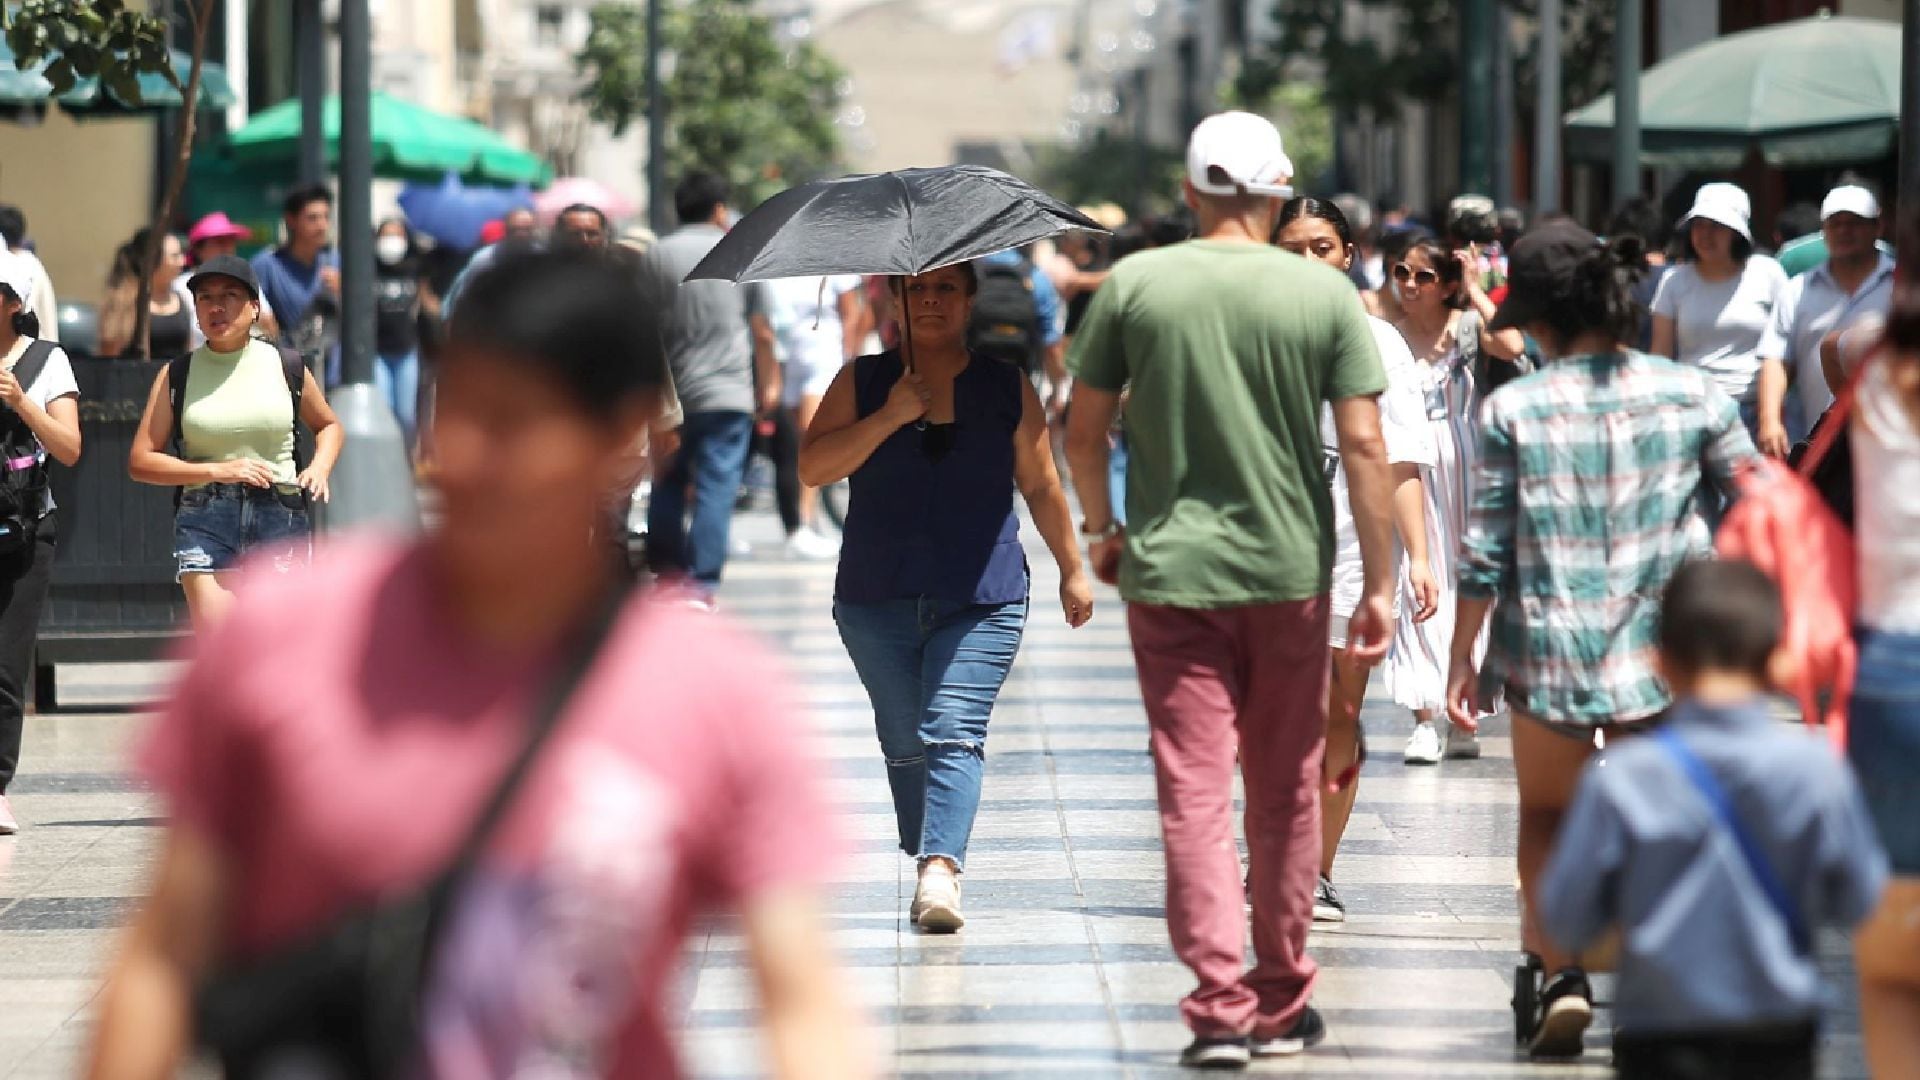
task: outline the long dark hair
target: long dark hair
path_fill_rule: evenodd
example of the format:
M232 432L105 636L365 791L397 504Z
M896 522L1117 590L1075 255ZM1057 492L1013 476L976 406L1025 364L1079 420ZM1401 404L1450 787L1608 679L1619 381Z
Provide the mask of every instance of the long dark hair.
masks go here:
M1333 202L1310 196L1296 196L1283 204L1276 220L1269 242L1277 244L1281 233L1291 223L1303 217L1315 218L1326 222L1333 227L1344 248L1350 251L1354 248L1354 235L1348 219L1344 212Z
M1605 331L1616 343L1637 341L1642 310L1635 296L1636 287L1649 268L1646 256L1646 241L1637 234L1624 233L1596 246L1569 272L1552 283L1545 298L1543 320L1562 344L1593 331Z

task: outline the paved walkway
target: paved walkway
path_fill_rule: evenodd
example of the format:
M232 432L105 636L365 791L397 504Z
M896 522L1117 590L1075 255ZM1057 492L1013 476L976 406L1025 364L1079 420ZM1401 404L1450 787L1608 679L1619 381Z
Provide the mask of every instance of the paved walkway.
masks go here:
M820 752L830 761L855 844L832 907L849 976L876 1021L890 1067L903 1078L1161 1077L1181 1074L1172 1064L1186 1037L1174 1007L1192 983L1168 950L1151 767L1123 623L1110 593L1093 626L1070 633L1053 607L1050 563L1036 558L1036 618L991 730L985 797L966 876L969 925L958 937L919 937L906 922L913 881L908 862L893 852L891 810L865 699L829 621L830 570L759 559L737 565L726 592L727 607L785 650L812 703ZM1257 1065L1254 1074L1330 1077L1604 1077L1607 1070L1605 1010L1581 1064L1537 1067L1514 1054L1507 1000L1515 958L1514 795L1508 742L1498 725L1484 740L1485 759L1414 770L1398 763L1407 721L1378 700L1366 712L1373 753L1337 874L1352 915L1343 927L1316 931L1311 948L1324 967L1317 997L1332 1034L1307 1058ZM0 1079L72 1076L101 959L143 878L155 831L152 804L122 773L121 751L140 721L130 713L102 712L33 720L15 800L28 831L0 844ZM688 1058L697 1077L758 1076L750 977L740 941L721 926L692 943L686 986ZM70 700L138 700L159 672L75 670L62 690ZM1856 1021L1849 1006L1831 1024L1825 1077L1861 1077ZM1845 943L1827 942L1836 988L1846 985Z

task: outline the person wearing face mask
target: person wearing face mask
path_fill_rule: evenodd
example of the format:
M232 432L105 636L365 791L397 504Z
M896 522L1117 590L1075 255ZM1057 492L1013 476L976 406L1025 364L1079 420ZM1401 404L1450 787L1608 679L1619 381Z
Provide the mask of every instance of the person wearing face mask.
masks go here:
M418 407L421 376L420 353L423 319L431 316L437 308L406 223L396 218L382 222L376 233L376 346L375 385L398 419L410 448L414 445L418 424Z

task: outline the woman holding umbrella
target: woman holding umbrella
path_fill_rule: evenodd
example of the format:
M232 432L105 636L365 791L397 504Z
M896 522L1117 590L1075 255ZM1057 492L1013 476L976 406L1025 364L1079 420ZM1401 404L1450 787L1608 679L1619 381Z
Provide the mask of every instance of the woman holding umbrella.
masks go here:
M1078 628L1092 617L1093 599L1050 446L1044 409L1023 371L970 354L964 342L977 281L969 263L891 279L891 295L901 316L905 349L860 358L834 378L803 441L800 466L803 483L822 487L850 477L851 488L834 608L842 639L869 694L891 786L902 850L919 860L912 921L926 932L951 932L963 926L959 880L980 796L988 718L1018 649L1028 613L1030 577L1012 498L1017 487L1060 570L1060 601L1067 624Z

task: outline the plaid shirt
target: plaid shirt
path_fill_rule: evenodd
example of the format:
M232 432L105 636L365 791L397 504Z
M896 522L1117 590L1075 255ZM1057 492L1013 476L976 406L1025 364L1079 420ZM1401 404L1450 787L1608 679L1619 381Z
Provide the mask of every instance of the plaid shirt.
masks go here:
M1459 573L1460 596L1497 598L1485 671L1487 684L1507 687L1512 707L1549 722L1585 727L1643 719L1663 711L1670 698L1653 665L1661 594L1674 571L1686 560L1711 554L1711 538L1702 510L1710 504L1707 483L1730 495L1736 468L1757 454L1733 401L1699 370L1635 352L1561 359L1493 393L1484 405L1481 449Z

